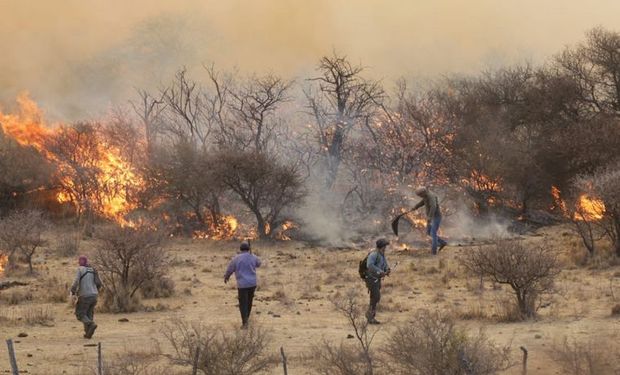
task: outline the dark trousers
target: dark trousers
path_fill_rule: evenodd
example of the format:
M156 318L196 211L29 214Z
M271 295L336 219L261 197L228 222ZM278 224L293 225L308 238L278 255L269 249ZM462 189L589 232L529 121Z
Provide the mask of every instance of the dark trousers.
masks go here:
M84 328L85 332L87 331L89 326L94 323L94 311L97 301L97 295L93 296L79 297L76 306L75 312L76 318L84 324Z
M366 277L366 285L369 291L370 299L369 304L369 308L367 314L367 318L370 320L375 318L377 306L381 298L381 279L377 279L370 277Z
M246 326L248 322L251 313L253 300L256 287L251 287L247 288L238 288L238 292L239 308L243 325Z

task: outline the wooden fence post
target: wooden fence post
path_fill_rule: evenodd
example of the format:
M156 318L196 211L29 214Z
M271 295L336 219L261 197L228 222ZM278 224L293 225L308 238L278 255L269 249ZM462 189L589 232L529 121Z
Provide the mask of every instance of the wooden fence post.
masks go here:
M102 351L101 342L99 342L97 346L98 362L98 375L103 375L103 368Z
M288 375L287 364L287 360L283 347L281 347L280 350L281 355L282 359L284 375Z
M7 339L6 341L8 349L9 356L11 368L12 370L12 375L18 375L19 373L14 348L12 339Z
M523 352L522 375L527 375L527 368L528 350L523 346L519 347L522 351Z

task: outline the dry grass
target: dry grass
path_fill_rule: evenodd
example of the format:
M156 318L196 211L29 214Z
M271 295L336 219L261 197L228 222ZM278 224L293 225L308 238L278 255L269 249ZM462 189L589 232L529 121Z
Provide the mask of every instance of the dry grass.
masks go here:
M25 309L23 312L24 321L29 325L53 326L54 316L52 310L48 307L36 307L32 306Z
M20 304L32 301L34 298L32 292L28 290L12 290L5 292L0 293L0 301L1 301L9 305L20 305Z

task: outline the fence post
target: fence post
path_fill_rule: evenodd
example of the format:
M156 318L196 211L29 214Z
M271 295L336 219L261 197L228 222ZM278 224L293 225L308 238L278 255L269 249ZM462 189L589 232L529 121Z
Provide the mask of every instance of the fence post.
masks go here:
M200 349L200 345L197 345L194 359L192 371L192 375L197 375L198 365L199 361Z
M523 352L522 375L527 375L527 368L528 350L523 346L519 347L522 351Z
M15 355L13 343L12 339L7 339L6 341L8 349L9 356L11 368L12 370L12 375L17 375L20 373L19 372Z
M281 345L280 351L282 359L284 375L288 375L287 366L287 359L283 348Z
M103 375L103 368L102 351L101 342L99 342L97 346L98 360L98 375Z

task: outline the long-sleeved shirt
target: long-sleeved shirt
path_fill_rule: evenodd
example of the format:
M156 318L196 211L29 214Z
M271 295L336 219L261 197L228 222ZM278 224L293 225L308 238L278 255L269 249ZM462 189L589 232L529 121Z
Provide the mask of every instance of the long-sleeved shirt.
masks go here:
M98 296L98 290L95 279L95 271L92 267L86 266L80 266L78 268L76 277L72 285L71 290L72 294L78 294L79 297L83 297Z
M260 267L261 261L258 257L248 252L242 252L234 257L229 264L224 276L226 280L231 276L234 271L237 282L237 288L248 288L257 286L256 268Z
M379 278L381 274L386 272L390 269L386 258L384 254L382 254L377 250L373 250L368 256L367 260L367 264L368 276L374 278Z
M415 210L425 205L426 215L427 219L429 220L433 219L437 217L441 217L441 211L439 206L438 197L428 190L426 194L421 201L416 204L413 208Z

